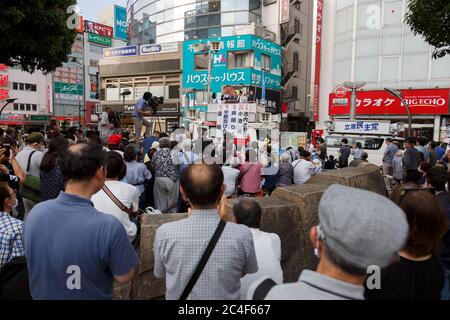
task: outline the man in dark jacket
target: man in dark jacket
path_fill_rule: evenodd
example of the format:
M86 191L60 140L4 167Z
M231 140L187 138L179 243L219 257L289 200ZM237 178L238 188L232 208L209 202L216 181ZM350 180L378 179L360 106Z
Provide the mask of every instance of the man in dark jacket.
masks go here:
M403 166L405 171L408 170L418 170L421 160L421 156L419 151L414 147L415 145L415 138L413 137L409 137L407 138L406 138L404 143L405 147L405 152L403 158Z

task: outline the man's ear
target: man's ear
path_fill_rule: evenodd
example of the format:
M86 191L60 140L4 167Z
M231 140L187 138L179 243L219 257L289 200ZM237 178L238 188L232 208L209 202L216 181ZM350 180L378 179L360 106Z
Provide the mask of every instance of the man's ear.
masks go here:
M317 244L318 235L317 226L313 226L310 230L310 240L313 246L313 248L316 248Z
M106 168L103 166L101 166L96 172L96 173L95 177L101 181L103 181L104 182L106 178Z
M183 188L183 187L180 186L180 192L184 201L187 201L187 198L186 193Z

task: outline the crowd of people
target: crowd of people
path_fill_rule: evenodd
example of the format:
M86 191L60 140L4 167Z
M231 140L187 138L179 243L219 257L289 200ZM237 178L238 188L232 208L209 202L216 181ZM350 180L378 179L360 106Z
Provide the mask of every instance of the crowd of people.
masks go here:
M405 139L405 153L389 139L383 169L386 174L394 174L396 184L391 185L390 199L367 191L336 185L329 187L322 197L319 206L319 224L311 229L311 240L319 263L317 269L303 271L297 283L284 284L281 263L281 241L279 235L260 230L263 211L257 197L272 192L275 188L304 183L323 169L343 168L368 159L360 144L350 147L344 138L337 159L328 154L323 138L298 150L288 149L280 155L280 163L273 174L264 174L271 163L269 144L265 161L255 161L264 155L258 146L245 148L241 159L232 145L216 145L204 129L195 141L189 133L154 133L142 138L126 132L104 134L98 131L83 132L75 128L63 129L53 120L45 132L34 131L22 136L16 129L0 133L0 279L12 268L24 267L14 285L0 288L0 298L67 299L113 299L113 281L125 283L134 278L139 261L137 251L141 214L189 212L188 218L164 224L156 232L153 251L155 264L154 275L166 281L166 299L215 299L219 300L262 299L449 299L450 251L450 204L448 164L450 155L442 152L437 145L420 139L416 149L414 138ZM381 288L374 289L367 285L368 269L371 265L381 268ZM233 209L234 222L225 222L227 198L239 197ZM222 165L212 164L201 158L206 150ZM402 166L402 176L395 176L398 163Z

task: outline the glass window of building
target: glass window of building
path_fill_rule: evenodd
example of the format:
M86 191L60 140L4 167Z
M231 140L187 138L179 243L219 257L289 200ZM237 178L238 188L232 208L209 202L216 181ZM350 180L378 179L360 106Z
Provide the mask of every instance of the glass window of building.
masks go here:
M294 101L298 100L298 87L294 86L292 88L292 100L294 100Z
M269 55L261 54L261 64L262 70L271 72L271 60Z
M194 62L195 70L207 70L208 68L208 63L209 59L207 55L203 54L195 54L194 57Z
M299 56L298 52L294 52L293 55L293 71L295 72L299 72Z
M32 107L32 111L37 111L37 105L33 104Z
M235 52L228 52L228 67L231 68L245 68L252 67L252 63L253 53L252 51L237 51Z
M25 89L25 84L23 83L19 83L19 87L18 85L19 89L19 90L24 91Z
M19 86L17 82L14 82L13 85L13 90L18 90Z
M179 92L180 86L178 85L170 85L169 88L169 99L178 99L179 97Z
M25 104L20 104L20 111L25 111Z
M31 104L26 104L26 111L31 111Z
M19 104L13 104L13 110L17 111L18 109L19 111Z

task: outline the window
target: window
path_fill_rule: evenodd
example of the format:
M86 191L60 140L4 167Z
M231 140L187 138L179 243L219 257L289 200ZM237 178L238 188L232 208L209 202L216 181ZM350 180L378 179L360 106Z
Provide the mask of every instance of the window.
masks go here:
M26 104L26 111L31 111L31 104Z
M21 83L19 83L19 90L24 91L25 89L25 84Z
M18 83L14 82L13 85L13 90L18 90Z
M298 100L298 87L294 86L292 88L292 98L294 101Z
M295 72L299 72L299 54L296 52L294 52L293 55L293 71Z
M25 111L25 104L20 104L20 108L19 106L20 111Z
M207 104L207 92L205 91L195 91L195 105L202 105L203 103Z
M348 145L352 146L356 144L356 142L361 142L363 149L368 150L379 150L383 146L384 138L361 137L357 136L327 136L325 139L325 143L328 147L333 148L340 148L340 143L343 138L348 138Z
M230 68L247 68L252 66L252 61L253 56L251 51L241 51L239 52L228 52L228 64Z
M37 105L33 104L32 107L32 111L37 111Z
M169 86L169 99L178 99L179 97L179 90L180 86L179 85L175 85L173 86Z
M195 70L207 70L208 68L208 56L204 54L195 54L194 59L195 66Z
M19 105L18 104L14 104L13 107L13 108L15 111L19 110Z
M296 18L294 20L294 32L300 34L300 20Z
M262 70L271 72L271 69L270 56L263 54L261 54L261 66Z

